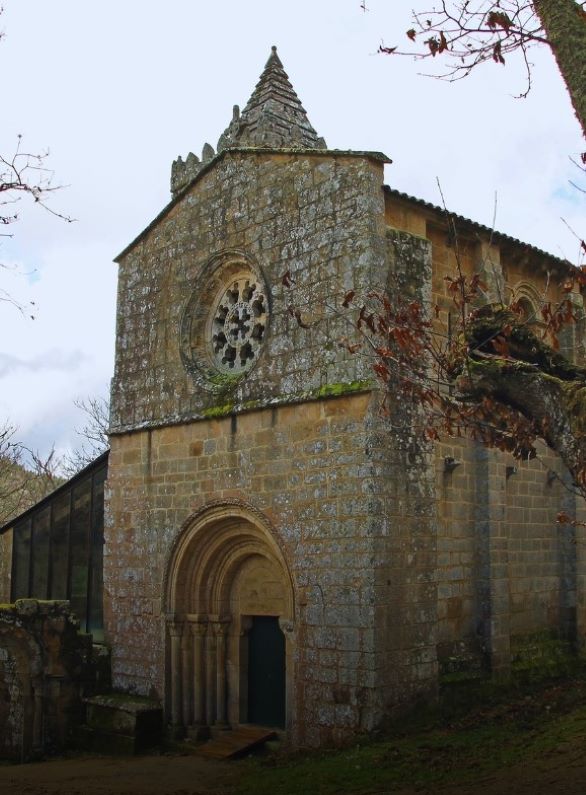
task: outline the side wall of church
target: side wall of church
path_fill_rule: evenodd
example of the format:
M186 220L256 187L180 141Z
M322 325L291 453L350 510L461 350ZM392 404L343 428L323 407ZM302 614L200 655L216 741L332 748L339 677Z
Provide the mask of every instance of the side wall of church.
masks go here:
M583 531L555 523L558 512L565 510L574 517L578 506L570 492L560 460L542 445L536 460L520 462L503 453L487 450L471 441L450 439L435 446L435 482L438 524L437 543L437 646L439 669L446 679L488 668L506 673L512 665L526 665L530 654L538 665L542 647L547 653L552 641L572 642L585 631L576 611L583 564L576 536ZM547 263L512 246L485 245L461 228L458 243L460 264L465 274L480 273L492 300L510 300L511 296L528 298L537 313L548 281L550 300L559 300L559 277L547 273ZM444 278L457 273L455 247L438 217L405 202L387 199L387 223L430 240L433 260L432 304L438 307L437 331L448 334L448 315L456 312ZM583 330L579 324L562 331L560 342L567 356L581 356Z

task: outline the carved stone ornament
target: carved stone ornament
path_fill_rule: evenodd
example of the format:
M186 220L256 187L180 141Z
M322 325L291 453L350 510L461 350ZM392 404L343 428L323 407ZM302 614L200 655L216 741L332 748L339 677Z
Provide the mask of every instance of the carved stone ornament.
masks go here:
M259 268L253 265L242 253L231 251L217 255L209 261L197 280L197 284L184 310L181 326L181 353L183 362L198 384L211 391L219 390L239 380L246 375L258 360L267 331L269 319L269 298L265 280Z

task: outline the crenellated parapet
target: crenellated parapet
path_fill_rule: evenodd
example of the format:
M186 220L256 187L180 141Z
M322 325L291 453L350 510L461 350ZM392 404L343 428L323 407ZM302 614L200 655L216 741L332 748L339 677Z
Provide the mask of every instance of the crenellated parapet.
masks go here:
M202 152L201 160L191 151L185 160L180 156L172 163L171 176L171 192L174 197L193 180L199 173L202 169L216 154L213 148L209 143L205 143Z

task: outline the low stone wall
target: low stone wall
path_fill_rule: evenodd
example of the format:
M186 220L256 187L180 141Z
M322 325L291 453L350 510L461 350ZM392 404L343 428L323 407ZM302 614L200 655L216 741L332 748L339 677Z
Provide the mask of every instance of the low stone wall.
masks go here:
M75 726L79 725L83 713L82 696L90 668L91 654L91 637L79 633L77 619L71 614L68 602L21 599L12 604L0 604L0 757L21 761L45 752L65 747Z

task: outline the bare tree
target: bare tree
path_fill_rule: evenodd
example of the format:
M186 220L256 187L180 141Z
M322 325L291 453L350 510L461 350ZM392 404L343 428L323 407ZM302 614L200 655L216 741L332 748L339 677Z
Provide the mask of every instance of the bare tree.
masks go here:
M53 450L45 458L16 440L16 428L6 423L0 429L0 526L4 524L40 500L64 481L59 475L59 463Z
M586 265L580 268L560 262L557 275L564 280L552 290L558 298L549 300L547 284L536 315L529 316L521 296L503 295L496 301L479 275L467 276L461 257L466 244L460 241L453 216L445 211L456 264L455 274L444 277L452 305L449 325L442 320L445 307L426 305L404 277L395 274L386 291L371 290L361 293L353 289L338 297L334 291L325 303L323 315L314 322L306 319L300 306L307 305L301 292L295 295L295 283L288 271L281 281L300 302L290 304L289 311L300 327L308 330L334 315L347 323L348 335L337 341L352 355L367 356L383 394L383 408L392 418L395 406L408 405L420 410L413 412L414 430L432 442L444 436L471 438L524 460L536 457L539 438L558 454L570 472L577 492L586 498L586 367L575 364L561 354L559 338L567 327L585 320L581 305L575 300L586 285ZM490 273L489 261L483 271Z
M42 498L62 481L58 474L60 466L53 449L46 458L16 440L16 428L7 421L0 428L0 525L4 523ZM0 238L13 237L9 228L18 220L20 202L27 199L61 219L70 222L71 218L51 208L47 202L50 195L62 186L53 184L53 173L47 166L48 151L35 154L23 148L22 136L19 135L13 152L10 156L0 155ZM25 306L15 299L9 291L0 286L0 302L10 304L22 312L31 312L35 304L31 301ZM12 268L8 263L0 261L0 269ZM0 31L0 41L5 35ZM4 12L0 6L0 15Z
M24 149L22 136L19 135L13 152L8 156L0 154L0 230L0 237L12 237L12 232L8 231L9 227L18 220L21 200L27 199L59 218L68 222L74 220L68 216L57 211L47 203L51 194L62 187L53 183L54 175L47 165L48 151L33 153ZM9 291L0 286L0 302L11 304L21 312L32 314L34 302L24 305L15 299ZM0 260L0 268L6 269L11 268L9 264ZM5 35L0 31L0 41ZM0 6L0 15L4 12Z
M75 406L85 413L85 423L82 428L76 429L76 433L81 440L79 446L66 456L61 464L61 469L67 476L71 477L90 463L109 448L108 432L109 422L109 401L103 397L88 397L84 399L76 399Z
M413 26L405 33L418 50L404 50L397 46L380 46L379 51L388 54L414 55L418 58L444 58L446 67L441 76L453 81L465 77L480 64L488 62L504 65L509 55L517 51L523 59L527 77L525 96L531 88L531 66L528 56L529 49L536 44L548 46L552 51L570 95L575 112L584 134L586 134L586 14L583 3L574 0L460 0L440 0L431 9L413 12Z

